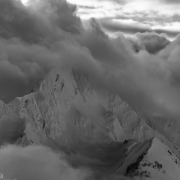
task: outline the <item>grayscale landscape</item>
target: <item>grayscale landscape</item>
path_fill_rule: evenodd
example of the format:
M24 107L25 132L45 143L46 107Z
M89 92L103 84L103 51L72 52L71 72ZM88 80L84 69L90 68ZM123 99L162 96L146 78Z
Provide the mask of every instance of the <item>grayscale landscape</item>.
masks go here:
M180 0L174 0L27 0L0 0L0 179L11 180L180 180L180 175Z

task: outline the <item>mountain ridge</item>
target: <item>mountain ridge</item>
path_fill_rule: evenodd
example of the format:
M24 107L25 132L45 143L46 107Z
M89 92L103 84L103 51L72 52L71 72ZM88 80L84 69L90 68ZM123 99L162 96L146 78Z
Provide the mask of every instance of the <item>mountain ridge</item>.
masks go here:
M100 89L90 83L87 76L82 72L71 69L66 72L56 68L50 73L35 91L23 97L18 97L7 105L2 102L0 104L0 115L1 120L6 116L19 120L9 122L18 122L25 126L17 136L16 144L26 145L29 144L40 144L48 146L58 151L59 150L65 152L67 159L75 165L83 165L103 169L108 172L119 174L123 174L130 178L143 178L141 179L155 178L152 174L153 171L151 167L159 167L159 161L150 162L151 157L155 154L149 155L152 149L158 144L166 155L169 154L163 149L167 149L176 157L180 157L180 153L179 148L172 143L170 138L162 128L152 119L146 115L136 112L124 101L117 95L112 93L105 89ZM180 172L179 165L174 161L171 161L171 164L176 167L175 175ZM149 171L142 165L147 158L150 165ZM163 174L157 176L160 180L164 178ZM175 160L180 162L178 158ZM165 160L164 164L168 163ZM180 176L176 175L176 178ZM136 167L133 171L131 170Z

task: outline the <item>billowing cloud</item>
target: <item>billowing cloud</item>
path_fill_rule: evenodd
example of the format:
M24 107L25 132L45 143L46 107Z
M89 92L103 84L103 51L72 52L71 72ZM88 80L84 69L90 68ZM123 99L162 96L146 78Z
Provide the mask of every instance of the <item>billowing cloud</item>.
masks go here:
M97 24L93 21L91 30L86 31L86 33L78 39L79 43L89 49L92 55L96 62L100 63L100 70L99 68L101 82L111 91L117 93L133 107L136 109L140 109L146 112L148 112L154 115L168 115L169 113L172 115L178 114L178 108L180 107L179 90L179 82L175 79L172 71L169 67L169 63L163 57L155 56L150 54L144 50L137 54L135 54L131 48L131 44L122 36L115 39L111 39L106 36ZM172 86L172 82L176 84L176 87ZM160 45L162 39L158 39Z
M135 53L130 42L122 35L114 39L109 38L103 31L98 23L94 20L85 28L83 28L80 20L75 14L75 7L70 5L65 1L61 0L45 1L36 1L27 7L22 6L18 1L9 0L3 1L3 5L4 9L8 9L10 4L11 10L7 11L5 16L1 17L2 21L1 28L6 30L7 35L1 34L0 45L0 88L0 99L7 102L11 100L17 96L21 96L30 92L32 88L42 81L51 69L57 66L64 68L69 66L80 69L86 73L94 81L113 92L119 94L121 98L128 102L134 109L138 109L156 115L161 115L165 114L172 115L178 115L180 104L178 62L178 52L179 46L177 40L167 45L168 41L162 37L152 33L137 34L137 36L147 50L153 53L157 50L162 51L153 56L145 50ZM29 19L31 23L31 27L26 31L22 33L22 27L26 26L27 22L23 20L16 20L16 14L19 14L19 8L23 14L17 16L21 19L25 17ZM165 46L170 49L165 51L167 55L161 55ZM121 27L125 29L128 28L122 24ZM142 28L142 33L147 29ZM170 57L167 60L166 56Z
M54 152L50 149L46 147L40 146L30 146L24 147L10 146L11 145L3 147L0 150L0 169L4 179L8 179L39 180L60 180L58 179L67 180L84 180L92 176L92 174L90 170L82 168L78 168L76 169L70 166L65 160L62 154L60 153L58 154Z
M165 36L157 34L158 33L151 33L147 32L145 33L137 33L135 36L135 38L130 38L130 40L132 43L133 47L136 52L138 52L143 49L147 50L149 53L154 54L163 49L167 46L170 42Z
M67 4L67 2L63 0L59 1L41 1L33 0L28 3L30 3L28 7L24 7L20 1L14 0L2 0L0 3L0 33L1 37L7 38L11 38L15 37L30 43L35 43L39 42L43 43L46 39L47 42L50 38L51 39L59 37L58 39L62 37L63 31L65 32L78 33L81 28L81 22L79 18L74 15L76 10L76 6Z
M0 99L7 102L16 96L21 96L30 92L31 89L48 73L51 68L59 63L61 58L58 54L53 52L52 47L55 42L59 42L63 39L71 38L71 34L78 34L82 29L82 25L80 19L75 16L76 7L73 5L69 5L65 0L57 1L31 1L31 4L27 7L23 6L20 1L10 0L2 0L0 3L0 74L0 82L1 86L0 91Z

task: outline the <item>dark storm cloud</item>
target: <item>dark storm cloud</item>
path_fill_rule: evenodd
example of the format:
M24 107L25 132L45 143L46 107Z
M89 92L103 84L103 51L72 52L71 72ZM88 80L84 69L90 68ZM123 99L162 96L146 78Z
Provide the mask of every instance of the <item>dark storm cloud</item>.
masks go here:
M27 42L33 43L42 42L46 40L56 38L61 35L64 30L66 32L77 33L81 30L81 23L80 19L75 16L74 14L76 10L76 6L67 4L66 1L61 0L60 2L54 0L52 1L44 1L40 0L39 2L34 2L37 7L31 10L23 6L19 1L11 0L0 0L0 36L6 38L10 38L14 37L19 38Z
M170 37L174 37L178 35L180 32L180 31L173 31L161 29L153 29L153 30L145 24L143 25L136 25L130 24L118 23L110 21L101 21L101 24L104 29L111 32L116 32L120 31L125 33L134 34L139 32L141 33L148 32L165 33Z
M98 63L94 65L98 68L99 75L95 70L92 74L96 73L96 77L95 81L99 78L101 83L109 90L118 94L133 107L136 109L140 109L146 112L152 113L158 115L167 114L175 115L178 111L179 106L180 108L179 88L180 90L179 82L175 80L173 76L171 76L172 72L169 68L169 62L165 61L162 57L151 55L147 51L143 50L136 55L131 48L131 45L123 36L116 39L112 39L108 38L100 28L97 23L93 20L91 24L92 28L84 33L84 35L79 37L78 42L89 49L96 63ZM172 82L176 84L176 88L171 85ZM153 38L149 40L153 43ZM160 40L159 44L164 41ZM167 105L167 101L169 102Z
M139 52L140 50L144 49L148 51L149 53L154 54L163 49L171 42L164 36L156 33L147 32L145 33L138 33L134 36L137 38L129 38L131 43L132 43L134 50Z

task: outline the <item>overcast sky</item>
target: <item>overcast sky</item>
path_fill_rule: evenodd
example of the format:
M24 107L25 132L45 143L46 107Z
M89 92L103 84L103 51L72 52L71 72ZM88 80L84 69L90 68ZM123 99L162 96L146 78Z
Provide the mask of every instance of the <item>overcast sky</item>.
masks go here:
M160 33L165 33L171 38L175 37L180 31L180 0L108 0L67 0L71 3L76 4L78 8L77 13L84 21L89 19L94 18L98 19L104 29L108 32L112 34L116 33L120 31L125 33L132 34L139 32L154 31Z

